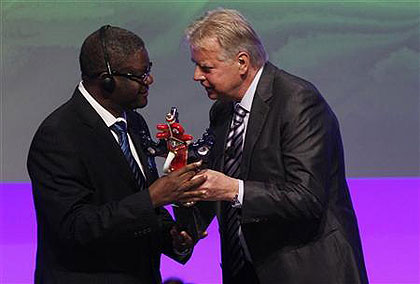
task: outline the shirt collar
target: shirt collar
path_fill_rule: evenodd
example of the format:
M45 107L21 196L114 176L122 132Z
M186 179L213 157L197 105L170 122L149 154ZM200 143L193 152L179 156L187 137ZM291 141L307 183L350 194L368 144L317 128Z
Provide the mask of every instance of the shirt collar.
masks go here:
M123 121L127 124L126 117L125 111L122 117L115 118L112 114L96 101L85 88L82 81L78 84L78 88L81 93L102 119L108 127L112 126L115 122L119 121Z
M249 113L251 110L253 100L257 87L259 81L264 67L262 66L257 72L251 84L245 93L242 99L239 103L240 106L245 109Z

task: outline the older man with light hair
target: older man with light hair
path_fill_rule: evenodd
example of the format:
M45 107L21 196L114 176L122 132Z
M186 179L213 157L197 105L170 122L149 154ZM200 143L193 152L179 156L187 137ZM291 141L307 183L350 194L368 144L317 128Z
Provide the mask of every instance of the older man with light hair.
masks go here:
M186 29L186 37L190 47L191 58L195 65L194 79L204 87L209 98L215 101L210 111L210 127L215 134L215 142L209 164L210 168L199 173L206 176L206 182L198 189L206 192L203 201L196 204L207 224L217 215L219 223L221 239L223 283L368 283L357 223L345 177L343 151L338 122L332 110L316 88L311 83L277 68L268 61L262 42L250 24L237 10L217 9L206 13Z

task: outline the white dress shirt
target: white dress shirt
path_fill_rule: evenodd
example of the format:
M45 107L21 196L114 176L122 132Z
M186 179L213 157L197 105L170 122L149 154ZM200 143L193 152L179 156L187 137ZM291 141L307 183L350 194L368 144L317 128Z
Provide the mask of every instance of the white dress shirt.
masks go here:
M244 118L244 127L243 140L242 149L245 142L246 133L248 124L249 117L252 106L253 101L257 86L261 76L262 75L263 67L261 67L257 72L251 84L245 93L242 99L239 103L239 105L247 111L247 112ZM240 205L234 207L239 207L243 204L244 192L244 184L242 180L239 180L239 186L238 199L240 203ZM233 121L232 119L232 123L233 125Z
M83 86L83 82L80 82L78 88L81 93L98 114L102 119L118 143L118 138L117 134L113 132L109 127L118 121L123 121L127 124L126 118L124 112L124 117L120 117L116 118L107 110L96 101ZM139 166L144 177L146 178L143 167L139 159L138 155L131 138L127 132L129 142L130 150L135 160Z
M248 124L249 117L252 106L253 101L257 86L261 76L263 70L262 66L257 72L251 84L238 104L247 111L244 120L244 128L242 149L245 142L246 133ZM240 241L245 253L245 257L248 261L252 262L248 247L244 238L241 227L240 225L238 233ZM243 205L244 191L244 184L243 180L239 180L239 187L238 198L239 204L231 205L234 207L239 208ZM232 118L231 126L232 128L233 120Z

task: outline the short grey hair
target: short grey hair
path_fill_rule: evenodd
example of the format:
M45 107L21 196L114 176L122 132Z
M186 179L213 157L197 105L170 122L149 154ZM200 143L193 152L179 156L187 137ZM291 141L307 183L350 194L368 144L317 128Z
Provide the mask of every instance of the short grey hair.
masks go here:
M249 23L240 12L230 9L219 8L214 10L208 11L200 18L191 24L185 31L186 39L192 48L204 48L210 41L214 40L218 42L224 53L222 55L223 59L233 59L236 54L242 51L249 53L250 57L251 65L255 67L261 67L267 60L267 55L263 45L257 34Z

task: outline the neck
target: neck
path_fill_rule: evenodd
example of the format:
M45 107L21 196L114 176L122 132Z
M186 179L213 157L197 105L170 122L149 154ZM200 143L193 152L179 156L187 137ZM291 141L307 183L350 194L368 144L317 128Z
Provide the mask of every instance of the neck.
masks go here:
M248 89L252 83L260 67L250 67L249 71L244 75L243 76L243 82L239 88L238 92L238 96L236 100L234 101L241 101L245 94Z
M85 88L89 93L98 103L112 114L115 118L122 116L122 115L124 111L121 107L112 102L112 101L109 97L112 95L108 93L105 93L102 89L100 85L87 81L83 81L83 84Z

